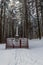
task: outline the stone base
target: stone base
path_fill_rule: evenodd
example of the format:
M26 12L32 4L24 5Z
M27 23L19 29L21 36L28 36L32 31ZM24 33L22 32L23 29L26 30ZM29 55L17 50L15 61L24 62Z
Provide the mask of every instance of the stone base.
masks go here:
M28 41L27 40L29 39L25 38L21 38L17 37L15 38L7 38L7 42L6 47L9 48L28 48L29 46L28 45Z

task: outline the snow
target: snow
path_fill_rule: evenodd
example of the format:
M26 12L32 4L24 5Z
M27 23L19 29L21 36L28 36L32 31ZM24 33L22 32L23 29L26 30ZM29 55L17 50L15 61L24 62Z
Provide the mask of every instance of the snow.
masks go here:
M3 44L4 43L0 44L0 51L2 49L6 49L6 44L5 43Z
M0 50L0 65L43 65L43 39L39 40L40 39L33 39L35 40L31 39L33 40L29 40L29 49L25 48L27 49L24 48L20 49L21 48L17 49L12 49Z

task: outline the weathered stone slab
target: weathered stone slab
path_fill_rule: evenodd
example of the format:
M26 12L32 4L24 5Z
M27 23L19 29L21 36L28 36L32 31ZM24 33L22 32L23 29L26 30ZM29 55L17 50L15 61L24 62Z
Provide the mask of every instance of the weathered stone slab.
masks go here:
M27 43L27 38L7 38L7 45L6 46L10 48L16 48L17 47L18 48L27 47L28 41Z

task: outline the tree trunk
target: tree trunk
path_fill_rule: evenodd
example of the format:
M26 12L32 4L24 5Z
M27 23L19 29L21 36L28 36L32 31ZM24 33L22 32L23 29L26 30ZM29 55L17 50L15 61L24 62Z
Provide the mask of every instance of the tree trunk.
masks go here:
M41 39L41 35L40 26L39 16L38 12L38 8L37 3L38 5L37 0L35 0L36 6L36 11L37 17L38 27L39 39Z
M25 0L25 20L24 24L25 28L24 26L25 30L25 37L29 38L28 37L28 18L27 7L27 1Z
M1 1L1 15L0 26L0 44L2 41L2 18L3 8L2 3L3 5L3 1Z

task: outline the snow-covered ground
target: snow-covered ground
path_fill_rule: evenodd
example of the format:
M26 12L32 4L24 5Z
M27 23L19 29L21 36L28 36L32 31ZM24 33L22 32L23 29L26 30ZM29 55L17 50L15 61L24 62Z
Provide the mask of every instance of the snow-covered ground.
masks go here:
M29 40L29 49L25 48L27 49L22 48L24 49L10 49L8 50L9 49L5 50L0 50L0 65L43 65L43 39L39 40L40 39L36 40L38 39L34 40L36 39L32 40Z
M1 43L3 44L0 43L0 50L6 49L6 44L4 43L5 44Z

